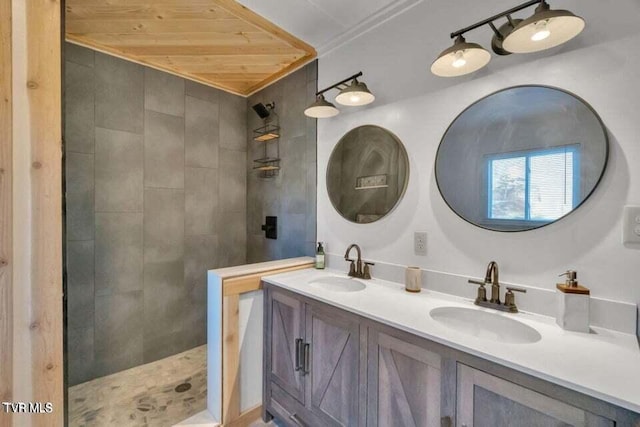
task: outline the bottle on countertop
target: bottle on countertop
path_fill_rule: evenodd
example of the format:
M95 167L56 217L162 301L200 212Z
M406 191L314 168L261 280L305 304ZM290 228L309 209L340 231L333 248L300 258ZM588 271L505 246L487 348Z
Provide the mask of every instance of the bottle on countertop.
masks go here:
M590 299L590 290L587 288L578 284L576 271L569 270L562 274L567 276L566 282L562 284L557 284L557 308L556 323L565 330L589 333Z
M315 268L318 269L324 269L325 267L325 254L322 242L318 242L315 259Z

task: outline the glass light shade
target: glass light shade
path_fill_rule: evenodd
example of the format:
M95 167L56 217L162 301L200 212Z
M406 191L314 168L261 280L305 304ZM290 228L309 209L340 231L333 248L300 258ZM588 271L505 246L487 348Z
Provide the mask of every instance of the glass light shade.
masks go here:
M502 44L502 47L509 52L516 53L530 53L545 50L562 44L570 40L579 34L585 28L585 21L581 18L566 10L550 10L549 5L543 2L538 7L533 15L518 24L512 32L507 35Z
M350 86L344 89L336 96L335 101L342 105L351 106L360 106L370 104L375 100L375 96L369 91L365 83L359 82L354 79Z
M314 103L305 109L304 114L309 117L316 118L327 118L335 116L339 114L339 110L331 103L326 100L323 95L319 95Z
M431 72L437 76L446 77L456 77L474 72L486 66L491 61L491 56L489 52L476 43L469 43L461 36L459 36L452 47L445 49L431 65Z

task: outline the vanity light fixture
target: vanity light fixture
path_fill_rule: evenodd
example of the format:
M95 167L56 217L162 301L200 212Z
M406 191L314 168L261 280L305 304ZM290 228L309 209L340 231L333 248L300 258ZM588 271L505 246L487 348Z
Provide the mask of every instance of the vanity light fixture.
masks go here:
M567 42L579 34L585 28L585 20L566 10L552 10L546 1L541 1L534 14L521 22L505 37L502 44L504 49L513 53L526 53L535 52L551 48Z
M443 51L432 64L431 69L433 74L444 77L454 77L471 73L485 66L490 60L489 52L476 43L467 43L463 36L467 32L486 25L490 26L494 33L492 40L492 50L499 55L508 55L512 53L526 53L535 52L551 48L567 42L579 34L585 28L585 20L567 10L552 10L546 0L531 0L522 4L449 34L455 41L453 46ZM525 20L512 18L512 14L537 4L534 14ZM498 28L494 25L494 21L504 17L508 20Z
M365 83L361 82L354 78L349 86L341 90L339 94L336 96L335 101L342 105L349 106L360 106L369 104L375 100L375 96L369 91Z
M327 101L322 93L316 96L316 101L307 108L304 112L306 116L314 118L327 118L335 116L339 114L339 110L335 106L335 105Z
M431 70L433 74L444 77L453 77L468 74L482 68L487 65L491 58L490 53L478 44L466 42L463 36L459 35L455 40L454 45L444 50L438 57L431 66Z
M332 89L339 89L340 93L336 96L335 101L342 105L349 106L359 106L366 105L374 101L375 97L369 90L366 84L357 80L364 74L360 72L328 87L317 92L315 102L305 109L304 114L309 117L316 118L327 118L335 116L340 112L333 104L325 99L324 93Z

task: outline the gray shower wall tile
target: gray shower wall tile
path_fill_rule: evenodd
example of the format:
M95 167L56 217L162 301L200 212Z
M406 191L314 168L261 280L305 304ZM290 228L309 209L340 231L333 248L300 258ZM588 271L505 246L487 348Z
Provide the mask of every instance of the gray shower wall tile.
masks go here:
M95 122L98 127L139 133L143 131L144 75L142 66L101 53L95 53Z
M189 348L206 343L207 319L207 271L218 267L219 248L218 236L213 235L205 236L190 236L186 238L184 273L184 281L187 293L186 298L187 309L184 315L184 321L185 345Z
M208 270L217 268L219 255L221 251L227 248L219 248L218 244L219 240L217 235L203 235L199 236L187 236L185 243L184 274L184 281L185 285L191 292L195 292L198 296L206 292L207 272Z
M185 170L185 233L187 236L196 235L216 234L216 215L218 208L218 169L196 168L187 167Z
M144 240L144 254L145 270L149 264L181 261L184 255L185 219L184 203L185 199L184 191L169 189L156 189L146 188L145 193Z
M222 212L246 212L246 199L247 177L246 167L247 161L247 153L243 151L239 151L226 149L220 149L219 189L219 201Z
M64 45L64 60L70 62L80 65L90 67L94 67L94 51L92 50L72 43L66 42Z
M247 234L247 263L256 263L266 261L265 255L265 251L263 247L263 236L257 235Z
M67 61L65 64L65 80L66 84L64 101L65 103L65 144L68 152L94 153L94 104L95 100L94 89L94 70L91 66L79 65L73 62Z
M67 326L70 329L93 327L94 323L94 241L74 241L68 242L66 246L67 264L67 317L68 321Z
M144 364L149 363L177 354L192 348L194 347L188 345L186 331L179 331L177 332L170 332L156 336L151 336L145 333L144 342Z
M96 185L95 208L96 212L141 212L143 205L143 144L141 135L127 132L105 129L95 128L96 137L95 172Z
M305 67L299 69L288 75L286 79L283 79L278 82L284 85L282 89L286 97L293 96L299 94L303 87L306 88L308 81L308 69L313 66L310 64Z
M185 85L186 95L200 99L211 103L218 104L219 98L222 91L190 80L186 80Z
M281 115L281 134L284 139L288 139L296 137L305 136L306 130L307 130L306 125L307 118L304 114L305 108L311 103L307 101L306 96L301 96L301 94L294 91L286 94L283 100L283 111ZM306 92L306 86L301 86L303 92ZM282 125L286 122L286 126Z
M144 187L163 188L184 188L184 118L150 111L145 111L144 145Z
M317 119L307 118L306 121L305 144L307 149L306 152L306 162L317 162Z
M314 100L317 87L317 60L298 71L250 97L248 104L247 128L248 134L262 123L249 108L257 102L267 103L275 100L281 128L280 148L281 168L279 175L271 179L261 179L250 169L253 165L252 160L259 156L261 147L254 144L249 145L247 195L247 231L248 235L247 256L249 262L257 262L315 253L313 243L316 239L316 153L317 123L315 119L306 118L303 113L304 108ZM266 215L277 215L279 224L278 229L279 236L277 240L266 239L259 229Z
M220 147L233 150L242 151L247 151L247 100L245 98L227 93L221 93L219 98L220 130Z
M66 157L65 170L67 183L66 192L66 223L67 231L66 238L68 241L77 240L93 240L94 236L94 154L67 153Z
M246 262L246 212L247 168L253 165L247 159L247 117L261 122L252 110L248 111L246 99L86 49L66 44L66 100L67 216L68 328L70 381L79 383L170 355L206 343L206 270ZM280 241L263 242L264 252L279 257ZM265 206L279 207L279 194L265 202ZM280 89L263 102L281 101ZM279 179L269 182L264 188L282 188ZM220 154L220 134L225 135L225 147ZM220 115L225 117L225 130L220 127ZM261 206L256 223L263 214Z
M184 317L187 310L186 289L184 285L184 262L181 258L175 261L155 262L145 262L144 322L144 362L148 363L186 349L180 337L175 335L184 331Z
M316 59L310 63L305 67L307 76L307 82L314 84L317 88L318 66L318 60Z
M187 308L184 320L184 331L183 331L186 349L206 344L207 340L207 291L206 282L202 285L191 286L187 283Z
M186 102L185 122L185 164L188 166L218 168L219 135L219 108L218 104L190 96L186 96Z
M79 328L67 328L67 350L66 352L68 364L68 378L69 386L73 386L95 378L94 338L94 331L93 324Z
M66 170L67 180L66 191L69 193L93 193L94 189L94 154L88 154L71 152L66 155Z
M95 269L95 281L96 295L105 295L123 292L128 292L142 289L143 269L143 217L141 213L96 213Z
M282 218L282 256L285 258L297 257L305 255L306 227L306 214L285 214Z
M139 365L143 362L143 317L144 309L142 291L133 292L121 293L96 297L95 355L95 368L97 376L103 376Z
M149 68L144 68L145 99L144 104L145 109L167 114L183 117L185 112L185 84L184 79L164 72Z
M306 196L306 209L305 213L306 221L306 233L305 240L308 242L315 242L317 234L317 200L316 196L317 184L317 165L314 161L313 163L307 163Z
M265 220L264 218L266 214L263 212L264 198L269 196L267 187L269 183L256 177L254 173L250 173L247 182L247 194L253 195L253 197L247 197L247 230L248 234L264 234L261 227ZM250 169L252 165L249 165L249 171Z
M247 243L246 220L246 216L245 212L223 212L219 214L220 222L219 232L218 236L220 244L220 251L218 260L220 268L230 266L240 265L246 263L246 247Z
M282 192L287 195L282 200L282 213L301 214L306 213L307 169L308 164L305 160L306 154L306 137L300 136L283 142L282 147L283 153L286 153L281 162L282 168Z

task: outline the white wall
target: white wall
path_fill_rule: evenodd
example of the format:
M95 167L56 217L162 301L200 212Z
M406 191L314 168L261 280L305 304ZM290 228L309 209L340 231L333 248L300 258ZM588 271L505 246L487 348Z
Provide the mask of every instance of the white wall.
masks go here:
M327 242L328 252L341 255L350 242L359 242L367 259L407 265L418 265L426 269L479 277L483 275L488 261L495 259L501 267L501 277L505 281L550 289L559 281L557 275L568 269L577 269L581 283L591 288L594 296L640 304L640 246L626 248L622 243L622 210L624 205L640 205L640 84L638 80L640 31L640 4L635 0L583 1L552 1L552 7L569 9L587 19L587 29L578 38L563 46L544 53L494 58L488 67L472 76L451 80L432 76L428 70L431 62L449 43L448 33L512 6L512 1L433 0L424 2L324 56L319 60L319 88L324 87L354 72L363 70L366 83L377 96L376 102L367 108L345 110L336 118L320 120L318 125L318 240ZM540 84L556 86L574 92L592 105L608 127L610 138L610 159L604 178L590 199L578 210L559 222L537 230L520 233L502 233L486 231L464 222L445 205L436 186L433 164L440 139L451 121L470 103L499 89L520 84ZM360 225L349 223L336 213L328 199L325 182L326 165L332 149L343 134L352 128L364 124L375 124L388 128L405 143L410 159L411 172L407 192L399 207L388 217L374 224ZM413 256L413 232L418 230L428 232L428 257ZM469 33L468 39L489 46L490 31L483 29ZM470 298L475 291L469 288Z

